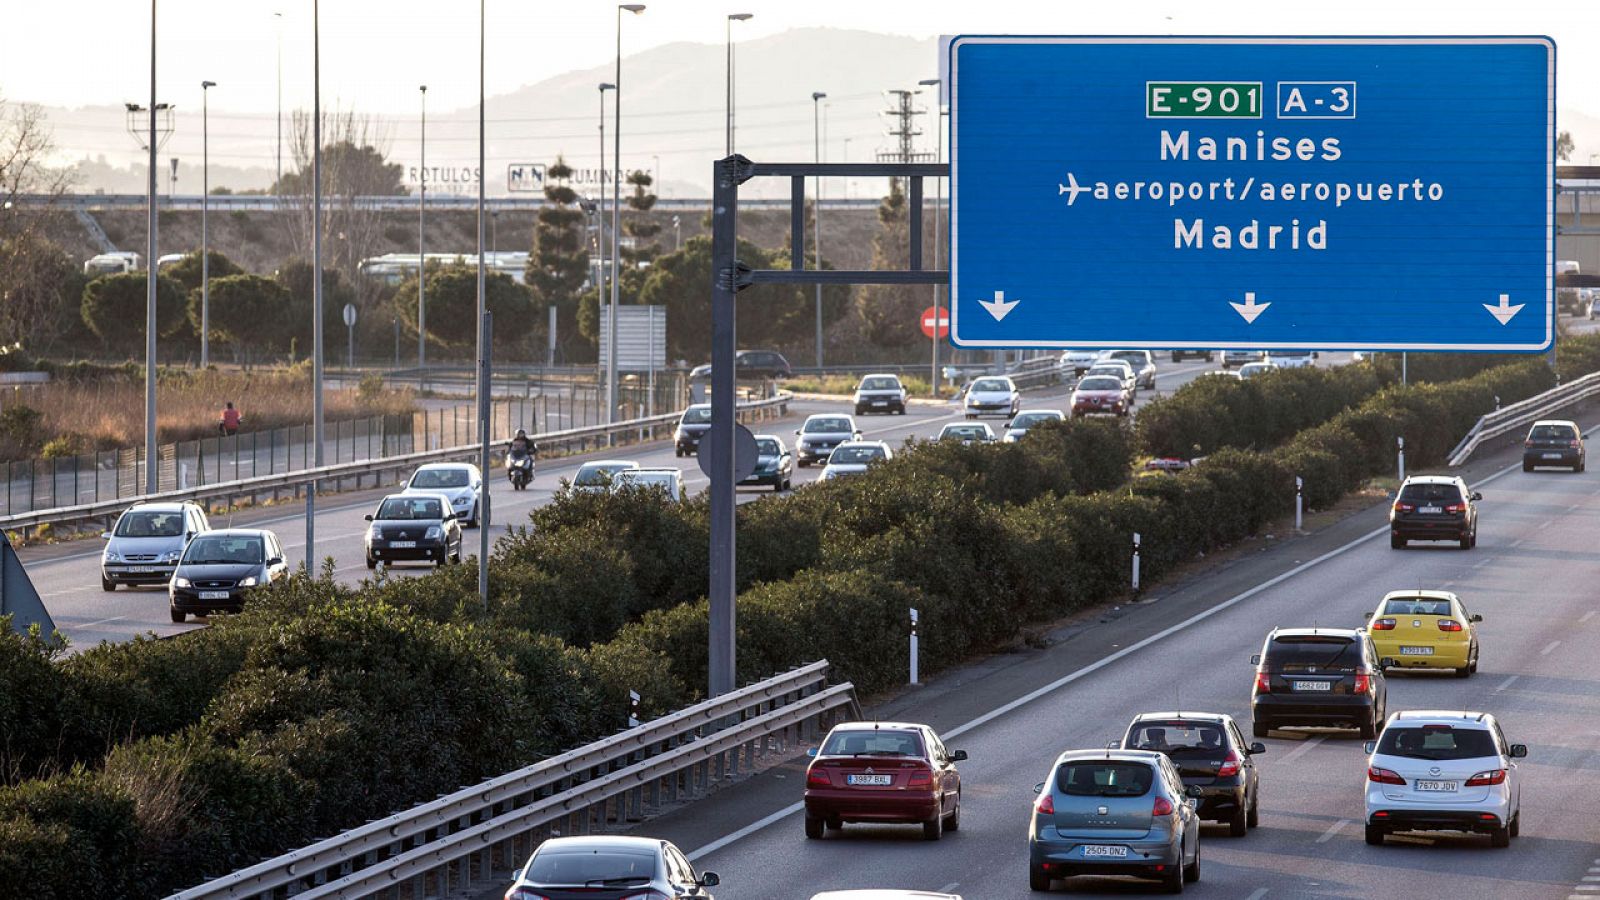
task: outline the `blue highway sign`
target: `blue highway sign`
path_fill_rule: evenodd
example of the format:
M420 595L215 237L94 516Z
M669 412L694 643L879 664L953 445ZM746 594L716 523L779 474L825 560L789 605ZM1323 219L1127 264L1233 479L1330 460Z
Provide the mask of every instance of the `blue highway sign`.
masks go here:
M951 42L951 340L965 347L1091 347L1543 351L1554 334L1554 44L1549 38L961 37Z

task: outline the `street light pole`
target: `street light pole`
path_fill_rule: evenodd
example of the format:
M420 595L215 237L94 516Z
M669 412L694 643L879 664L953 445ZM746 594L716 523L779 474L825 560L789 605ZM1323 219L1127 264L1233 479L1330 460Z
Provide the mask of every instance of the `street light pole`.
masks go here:
M324 463L323 346L323 319L322 210L320 86L320 0L313 0L313 221L313 403L314 467L321 468ZM315 574L315 510L317 483L314 478L306 487L306 569L309 574Z
M477 389L479 428L479 469L482 486L478 522L480 533L478 580L480 602L486 613L488 606L488 563L491 544L491 492L487 486L490 433L490 385L489 354L491 350L490 317L486 307L485 227L485 0L480 0L480 39L478 149L477 255L477 289L476 314L478 352Z
M417 363L419 370L426 365L426 332L425 279L426 274L425 257L425 216L426 194L426 97L427 85L419 86L421 102L419 181L418 256L418 332Z
M600 159L600 196L596 219L596 249L599 260L598 270L599 276L597 299L602 313L609 315L608 273L605 259L607 247L605 238L606 202L607 184L610 179L610 174L606 164L605 117L605 93L609 90L616 91L616 84L600 83L598 87L600 104L599 117ZM609 357L597 361L597 377L609 380L607 361ZM600 325L605 328L609 323L609 319L602 319ZM611 336L607 331L608 342Z
M617 309L620 299L620 189L621 174L620 151L621 55L621 24L623 10L639 15L647 7L643 4L618 4L617 11L615 73L616 96L614 104L613 153L612 240L612 276L610 310L606 326L608 338L606 407L606 421L608 425L615 421L617 397Z
M734 147L735 115L734 57L731 35L731 26L734 21L746 21L754 17L752 13L737 13L728 15L725 25L726 55L726 156L732 156Z
M203 97L203 153L202 212L202 310L201 337L201 369L206 369L209 364L209 263L208 238L208 197L209 191L208 168L208 88L216 85L215 81L203 80L201 84Z
M277 69L276 156L276 170L277 184L281 186L282 171L282 22L282 12L273 12L276 19Z
M158 492L158 462L156 438L156 329L158 220L157 213L157 132L156 67L157 61L156 30L157 0L151 0L151 45L150 68L151 99L149 105L147 227L147 286L146 343L145 492L150 493Z
M930 383L933 396L938 398L940 382L939 353L940 287L936 282L933 286L934 312L931 346L932 350ZM942 161L943 106L939 101L938 96L941 79L933 78L919 81L919 86L935 88L935 101L939 116L936 125L936 164ZM933 260L935 270L939 266L940 220L942 204L942 178L935 178L936 202L934 214Z
M819 282L815 287L815 363L819 371L823 366L823 323L822 286ZM813 202L814 216L813 228L815 267L820 270L822 260L820 246L820 224L821 180L820 175L814 178ZM827 96L825 92L812 92L814 112L814 162L820 164L820 101Z

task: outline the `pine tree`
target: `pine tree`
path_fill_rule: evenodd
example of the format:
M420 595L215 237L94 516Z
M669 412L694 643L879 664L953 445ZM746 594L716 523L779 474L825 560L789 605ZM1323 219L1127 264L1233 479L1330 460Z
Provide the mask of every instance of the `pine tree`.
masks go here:
M584 211L574 206L579 196L568 183L574 171L561 156L547 169L547 184L544 193L549 203L539 210L527 272L527 281L533 293L534 321L530 330L542 334L551 308L557 309L558 331L567 337L561 341L564 353L576 339L578 298L589 275L590 268L584 228Z
M857 300L859 313L865 325L867 339L881 347L902 347L922 338L917 316L927 304L928 296L911 285L868 285L861 288ZM900 179L891 179L890 193L883 201L878 211L880 230L874 241L873 268L903 270L909 266L909 229L907 201Z
M634 239L634 247L623 251L625 260L633 265L654 259L660 252L660 247L651 240L661 231L661 226L646 215L655 205L657 196L647 190L653 185L653 176L642 170L634 170L628 174L627 180L634 188L633 192L627 199L628 208L638 214L630 216L623 222L623 232Z

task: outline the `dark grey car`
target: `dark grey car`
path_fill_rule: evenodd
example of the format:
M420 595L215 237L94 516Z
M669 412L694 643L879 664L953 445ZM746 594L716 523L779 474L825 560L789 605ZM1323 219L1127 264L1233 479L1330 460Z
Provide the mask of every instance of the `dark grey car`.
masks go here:
M712 415L710 403L693 404L683 412L674 434L675 456L680 457L697 452L699 441L711 427Z
M1194 804L1202 789L1195 786L1185 787L1177 768L1164 753L1136 750L1074 750L1059 755L1047 780L1035 788L1038 798L1033 807L1029 830L1029 885L1035 891L1048 890L1054 880L1083 875L1121 875L1159 879L1170 892L1181 893L1184 883L1200 879L1200 821Z
M245 600L251 591L288 575L288 565L279 541L273 532L259 529L227 529L202 533L188 543L169 584L169 602L172 622L183 623L188 614L206 614L217 611L241 612Z
M587 835L549 838L543 841L516 875L513 885L504 893L505 900L630 900L636 898L663 900L714 900L706 889L720 883L715 872L696 873L692 865L678 848L666 840L643 837Z
M1202 794L1195 806L1201 818L1228 824L1233 837L1243 836L1259 823L1259 773L1253 757L1268 750L1261 742L1247 743L1232 716L1218 713L1158 712L1136 715L1124 737L1114 748L1149 750L1166 754L1177 767L1185 785L1200 787Z

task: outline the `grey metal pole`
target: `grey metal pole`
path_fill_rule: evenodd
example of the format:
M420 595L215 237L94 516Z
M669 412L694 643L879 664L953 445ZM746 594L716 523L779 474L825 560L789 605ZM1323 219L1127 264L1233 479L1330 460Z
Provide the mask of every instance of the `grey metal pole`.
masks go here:
M208 240L208 195L209 191L208 168L208 89L217 83L210 81L202 81L203 113L202 249L202 312L201 335L201 369L207 368L209 363L209 263Z
M483 487L481 493L479 516L480 541L478 574L480 602L486 612L488 607L488 565L491 526L490 511L491 492L488 486L490 387L491 317L486 305L485 240L485 0L480 0L480 55L479 78L480 83L478 137L477 268L478 357L479 365L477 390L479 425L479 466Z
M820 283L815 286L815 364L819 370L824 366L822 287ZM821 221L821 175L814 178L813 197L813 208L815 212L813 227L815 267L820 270L822 261L820 245ZM814 110L814 162L820 164L820 100L828 96L823 92L812 92Z
M931 363L930 382L932 395L937 398L940 385L940 331L939 327L940 313L940 287L936 282L933 286L934 312L933 336L931 340ZM935 178L936 200L934 215L933 261L935 270L939 265L939 261L943 178ZM935 103L938 114L936 121L936 163L942 163L943 110L936 93ZM940 78L921 80L919 85L937 88L942 84Z
M420 370L426 363L425 252L425 215L427 170L426 165L426 85L421 85L419 89L421 93L421 116L419 166L418 268L418 337L417 364Z
M701 449L714 464L710 472L710 543L708 685L710 697L734 690L736 669L735 546L735 519L736 507L734 467L736 296L732 280L736 257L738 178L734 156L714 164L712 271L711 312L712 316L711 385L712 426Z
M615 89L615 84L601 83L599 87L600 109L599 127L600 143L600 195L597 219L597 251L601 258L598 266L599 278L597 299L602 317L609 316L608 274L605 260L607 244L605 240L606 196L609 171L606 166L605 117L605 91ZM607 378L605 359L597 360L597 378ZM606 327L609 319L602 318L600 325ZM607 332L608 341L611 335Z
M276 157L276 169L277 185L281 185L282 171L282 55L281 51L282 43L282 12L273 12L274 16L277 20L277 33L276 37L277 51L276 55L277 65Z
M322 210L320 88L320 0L313 0L313 198L313 389L314 467L320 468L324 462L323 355L323 317ZM308 573L315 574L315 511L317 484L314 478L306 487L306 566Z
M616 312L620 297L620 188L621 173L620 150L621 56L621 17L624 10L637 14L647 8L642 4L619 4L617 8L615 72L616 97L614 101L612 223L612 278L609 315L606 324L608 340L605 424L614 424L616 411L617 347Z
M147 197L147 275L145 415L145 493L154 493L159 489L158 476L156 386L157 267L158 251L157 184L157 159L156 38L156 0L151 0L151 34L149 127L148 144L149 149Z

